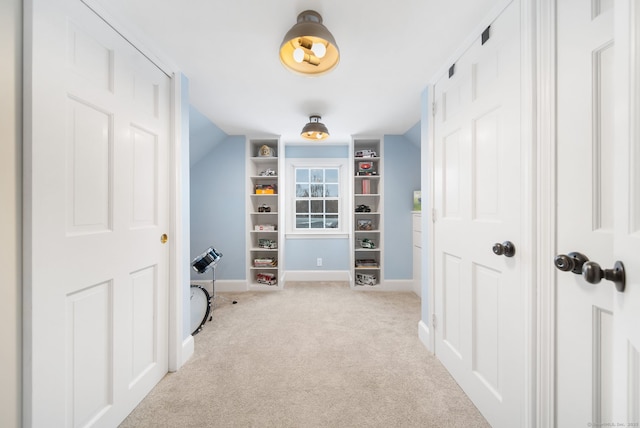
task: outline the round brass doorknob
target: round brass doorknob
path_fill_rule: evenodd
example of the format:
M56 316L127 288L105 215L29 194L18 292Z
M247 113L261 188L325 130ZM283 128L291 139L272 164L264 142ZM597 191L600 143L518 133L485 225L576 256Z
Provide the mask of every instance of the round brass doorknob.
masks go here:
M168 238L167 234L162 234L160 238L161 243L164 244L168 241Z

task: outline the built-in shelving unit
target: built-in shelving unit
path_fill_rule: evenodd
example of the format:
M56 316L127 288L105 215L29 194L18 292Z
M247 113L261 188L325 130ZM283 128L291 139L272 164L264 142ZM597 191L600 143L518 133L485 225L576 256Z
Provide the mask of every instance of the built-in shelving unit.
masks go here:
M383 187L382 182L383 178L382 143L381 139L361 139L355 138L353 146L354 173L353 182L354 211L353 228L353 258L352 287L360 289L373 289L381 287L383 267L383 235L382 231L383 223L382 217L383 197L382 193Z
M281 274L279 264L281 259L283 238L281 234L280 197L280 184L279 139L247 139L247 146L247 280L249 289L273 290L282 289Z

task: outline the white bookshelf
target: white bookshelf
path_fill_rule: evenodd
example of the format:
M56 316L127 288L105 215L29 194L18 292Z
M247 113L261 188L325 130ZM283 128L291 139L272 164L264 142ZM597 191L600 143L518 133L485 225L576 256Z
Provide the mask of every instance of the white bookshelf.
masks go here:
M375 138L353 138L353 226L352 247L353 251L352 262L352 289L378 289L382 287L383 269L383 177L382 140ZM369 278L375 277L375 284L371 285ZM374 156L367 151L375 152Z
M281 269L280 263L282 259L284 238L283 240L280 194L282 190L280 175L281 170L280 145L279 138L248 138L247 143L246 186L247 238L246 244L247 252L247 271L246 276L249 290L278 290L283 288ZM260 281L261 276L268 283L270 275L276 279L276 283L271 285ZM260 149L266 146L271 153L267 155Z

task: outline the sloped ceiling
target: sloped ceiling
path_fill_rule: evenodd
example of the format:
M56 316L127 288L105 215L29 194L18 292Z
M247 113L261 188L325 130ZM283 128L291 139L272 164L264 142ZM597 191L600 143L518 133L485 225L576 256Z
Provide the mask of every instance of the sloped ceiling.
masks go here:
M476 32L478 36L487 19L509 0L347 0L339 1L303 0L86 0L113 18L132 35L189 77L191 104L225 133L231 135L281 135L284 141L300 141L299 132L311 114L320 114L331 133L331 141L347 141L353 135L405 134L420 119L420 95L427 83L446 68L463 42ZM284 35L296 21L297 14L309 8L323 15L324 24L333 33L341 52L340 65L328 75L312 78L295 75L280 65L278 50Z

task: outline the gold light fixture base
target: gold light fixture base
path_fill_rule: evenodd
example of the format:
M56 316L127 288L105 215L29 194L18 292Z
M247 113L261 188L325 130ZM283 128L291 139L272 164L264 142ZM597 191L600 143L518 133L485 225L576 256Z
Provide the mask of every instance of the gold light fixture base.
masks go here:
M308 76L318 76L327 73L337 66L340 58L339 49L333 36L323 24L321 15L317 11L307 10L298 15L297 22L286 34L280 46L280 59L283 65L293 72Z

